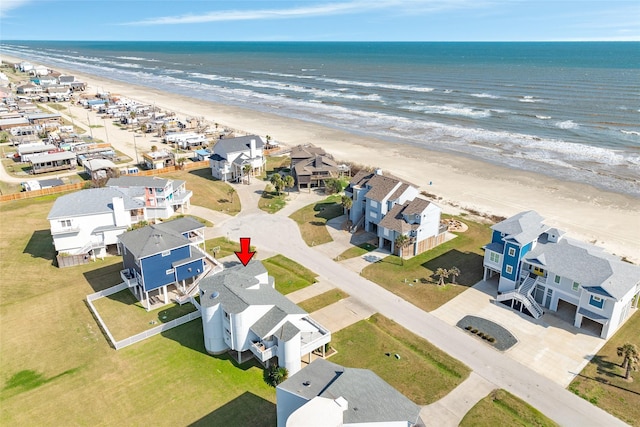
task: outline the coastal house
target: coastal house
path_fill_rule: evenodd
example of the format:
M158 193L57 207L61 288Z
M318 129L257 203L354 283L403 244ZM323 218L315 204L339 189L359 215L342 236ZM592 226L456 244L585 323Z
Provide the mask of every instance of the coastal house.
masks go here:
M492 241L485 246L484 267L484 280L499 275L497 300L529 314L535 318L541 317L545 310L569 312L575 327L580 328L586 325L598 331L601 338L608 339L637 308L640 297L640 268L605 252L601 248L566 237L564 231L543 224L544 218L534 211L525 211L492 226Z
M419 421L420 408L370 370L345 367L322 359L317 359L303 369L288 378L276 387L277 415L277 427L303 427L377 426L406 427L418 425Z
M141 201L145 207L148 218L156 218L165 219L171 216L176 212L184 213L190 206L190 200L193 194L192 191L186 189L186 182L181 180L175 180L156 177L132 176L123 176L109 179L106 185L112 188L116 188L132 197Z
M85 255L93 257L105 257L108 246L117 244L117 237L133 224L147 219L144 204L114 188L93 188L79 191L58 197L54 203L46 219L50 222L50 229L56 251L70 255Z
M291 170L298 190L304 187L310 190L313 187L324 187L327 180L338 176L339 167L332 157L325 152L322 148L311 146L305 146L299 145L291 150L290 156L291 160Z
M74 170L77 166L77 161L76 154L68 151L60 151L56 152L48 153L31 157L29 160L31 167L31 173L35 174L51 172L61 170Z
M260 174L265 169L266 163L266 159L263 154L264 141L258 136L254 135L219 140L213 147L213 153L209 158L212 176L223 181L241 181L245 175L244 168L247 164L250 166L252 174Z
M93 182L105 181L110 178L115 177L119 174L118 167L111 160L105 159L101 159L98 158L85 160L82 163L85 169L85 171L90 177Z
M345 194L352 199L352 206L349 212L349 219L352 224L352 232L362 226L366 231L375 233L378 237L378 247L387 248L393 253L399 254L400 250L395 243L398 235L404 235L408 237L409 244L402 252L403 256L409 255L414 256L432 248L444 242L447 228L440 225L441 208L429 201L420 197L418 189L412 184L390 175L385 175L378 169L372 172L362 170L354 176L345 190Z
M128 284L129 288L148 310L170 302L170 292L176 292L177 296L190 293L197 289L197 281L209 271L205 262L204 243L204 225L191 217L184 217L148 226L123 233L119 237L119 248L123 258L122 279Z
M206 352L217 354L228 352L241 363L249 357L253 357L266 366L275 363L287 369L291 376L301 369L301 358L320 348L324 356L324 345L330 342L331 336L329 331L310 317L307 313L276 290L273 277L268 276L267 270L260 261L252 260L245 266L239 264L214 275L204 278L200 283L200 309L202 316Z
M148 169L161 169L175 165L175 158L174 154L169 152L165 150L160 150L156 151L151 151L143 154L143 160L144 166Z

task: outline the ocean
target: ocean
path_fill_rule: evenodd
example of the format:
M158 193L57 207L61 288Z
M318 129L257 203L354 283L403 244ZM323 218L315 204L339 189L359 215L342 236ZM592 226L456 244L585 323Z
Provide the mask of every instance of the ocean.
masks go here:
M55 42L5 41L0 46L0 52L30 60L211 101L291 117L385 140L392 144L408 144L458 154L504 166L588 184L611 191L640 197L640 42L513 43L484 43L242 42Z

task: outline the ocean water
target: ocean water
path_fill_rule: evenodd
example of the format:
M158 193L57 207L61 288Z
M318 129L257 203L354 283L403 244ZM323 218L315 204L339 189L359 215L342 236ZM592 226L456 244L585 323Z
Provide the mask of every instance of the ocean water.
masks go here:
M0 52L97 75L203 99L301 119L356 133L374 136L395 144L411 144L438 151L452 152L501 165L592 185L608 190L640 197L640 42L604 43L423 43L195 42L42 42L12 41L0 43Z

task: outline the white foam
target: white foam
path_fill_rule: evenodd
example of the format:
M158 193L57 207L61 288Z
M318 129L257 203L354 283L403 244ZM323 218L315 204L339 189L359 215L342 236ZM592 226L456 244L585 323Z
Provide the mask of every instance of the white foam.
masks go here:
M561 129L578 129L579 127L580 126L571 120L566 120L564 121L560 121L555 123L556 127L560 128Z
M428 114L436 114L462 116L473 118L485 118L491 116L491 110L480 110L459 104L433 105L423 105L419 103L415 103L415 105L407 106L402 108L409 110L422 112Z
M502 98L499 96L487 93L480 93L478 94L471 94L471 96L478 98L499 99Z
M535 117L541 120L547 120L551 119L551 116L537 115Z
M621 133L631 135L640 136L640 132L636 131L632 131L620 130Z

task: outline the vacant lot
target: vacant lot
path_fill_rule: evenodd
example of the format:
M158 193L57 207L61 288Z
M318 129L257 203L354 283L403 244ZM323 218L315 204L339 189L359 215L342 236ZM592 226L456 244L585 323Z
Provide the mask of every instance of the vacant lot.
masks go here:
M343 209L340 203L341 199L339 195L333 195L319 202L307 206L295 212L290 216L299 226L303 239L309 246L313 246L333 241L326 228L326 222L343 214Z
M311 285L316 282L317 274L313 272L292 260L281 255L277 255L262 261L270 276L274 276L276 289L281 293L285 295Z
M339 352L329 360L344 366L370 369L418 405L425 405L440 399L452 390L468 376L471 371L465 365L440 350L425 340L410 332L394 322L377 314L370 318L359 322L332 335L332 346ZM400 358L396 358L396 353Z
M635 344L640 351L640 315L637 311L590 361L579 375L572 382L568 388L575 393L633 426L640 426L640 371L632 372L633 381L629 382L624 379L625 371L621 366L622 358L617 356L617 348L627 343Z
M186 425L194 423L205 425L275 425L275 391L264 383L261 369L248 363L238 368L226 356L212 357L204 351L201 321L196 320L119 351L112 350L83 300L87 294L119 283L120 257L111 257L77 267L59 269L53 265L54 253L46 216L52 205L53 197L43 200L18 201L0 204L0 268L3 278L0 288L0 343L3 370L0 374L0 425Z
M520 399L503 390L496 390L478 402L465 416L461 422L460 427L483 427L506 426L534 426L544 427L558 426L555 422L548 418L540 412Z
M160 176L166 178L178 179L186 181L186 189L193 191L193 195L190 201L192 204L223 212L231 215L235 215L240 212L241 208L240 201L232 186L225 182L213 178L211 174L211 169L207 168L201 169L178 171L165 175Z
M463 233L456 233L457 237L431 250L402 262L398 256L389 256L378 262L367 266L362 272L363 276L373 281L426 311L430 311L439 307L482 279L483 271L483 252L482 247L490 241L490 229L487 225L464 220L470 229ZM438 268L450 269L455 266L460 270L460 275L455 278L456 284L450 284L452 277L447 281L447 286L437 286L438 279L433 275Z

